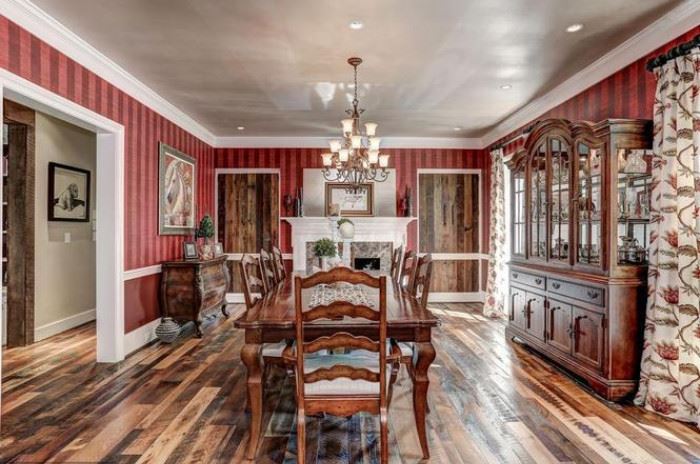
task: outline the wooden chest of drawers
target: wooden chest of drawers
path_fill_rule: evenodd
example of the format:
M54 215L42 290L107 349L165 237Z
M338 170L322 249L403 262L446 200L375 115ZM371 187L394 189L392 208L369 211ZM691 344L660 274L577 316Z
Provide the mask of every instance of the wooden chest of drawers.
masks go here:
M220 308L224 316L228 316L225 307L225 295L230 283L230 277L226 262L226 255L209 260L191 260L167 261L162 263L161 300L161 307L164 315L181 322L191 321L195 323L197 337L201 337L202 333L200 328L202 315Z

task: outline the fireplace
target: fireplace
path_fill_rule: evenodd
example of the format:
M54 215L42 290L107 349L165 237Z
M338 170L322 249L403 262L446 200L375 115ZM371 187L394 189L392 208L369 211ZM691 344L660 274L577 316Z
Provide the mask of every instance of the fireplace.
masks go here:
M377 257L378 258L354 258L354 268L358 270L366 270L364 271L373 270L381 270L381 259Z

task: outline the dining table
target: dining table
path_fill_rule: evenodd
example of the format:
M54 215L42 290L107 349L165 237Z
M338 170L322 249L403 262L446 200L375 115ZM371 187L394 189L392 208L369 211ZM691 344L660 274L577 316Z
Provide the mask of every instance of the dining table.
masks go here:
M295 309L294 276L305 274L293 273L269 290L251 307L235 320L235 327L244 330L245 336L240 356L247 370L246 386L251 418L248 443L246 449L246 459L255 460L262 433L264 372L263 345L295 339ZM429 458L429 452L426 427L426 415L428 411L427 397L429 385L428 371L437 354L432 341L432 330L441 323L428 309L423 307L415 297L403 290L401 286L387 276L386 302L387 314L387 336L399 342L409 342L413 344L413 403L417 433L424 458ZM356 335L376 337L377 333L376 324L356 319L318 321L306 327L305 334L306 341L333 334L340 329L347 330ZM302 303L306 309L313 305L314 289L302 290ZM378 290L365 287L364 291L370 300L374 297L378 298Z

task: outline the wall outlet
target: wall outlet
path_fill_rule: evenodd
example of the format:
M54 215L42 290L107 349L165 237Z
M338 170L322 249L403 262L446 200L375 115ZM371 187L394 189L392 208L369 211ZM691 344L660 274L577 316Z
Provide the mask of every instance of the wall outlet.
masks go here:
M72 238L70 232L65 232L64 235L64 243L70 243Z

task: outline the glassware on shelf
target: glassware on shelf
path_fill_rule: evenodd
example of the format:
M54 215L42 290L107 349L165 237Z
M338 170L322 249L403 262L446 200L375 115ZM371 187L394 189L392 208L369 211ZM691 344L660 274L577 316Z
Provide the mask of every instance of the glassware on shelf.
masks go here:
M625 167L624 168L624 172L628 174L647 174L647 162L643 158L647 150L630 150L629 154L627 158Z
M622 241L622 245L618 249L618 261L622 263L639 264L644 263L646 259L646 249L638 244L638 240L636 238L627 236L619 236L620 240Z

